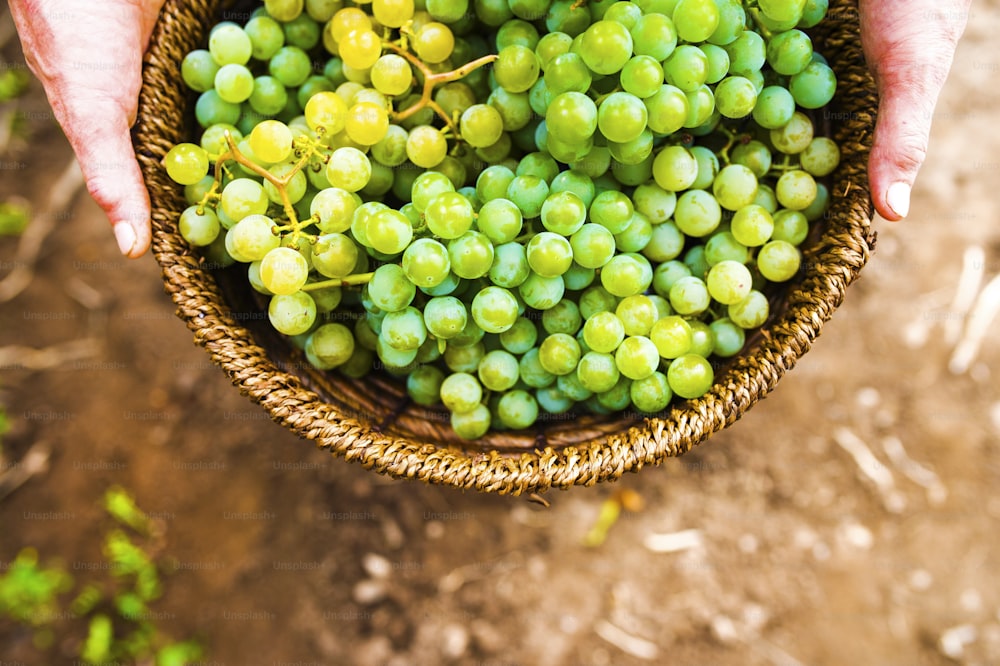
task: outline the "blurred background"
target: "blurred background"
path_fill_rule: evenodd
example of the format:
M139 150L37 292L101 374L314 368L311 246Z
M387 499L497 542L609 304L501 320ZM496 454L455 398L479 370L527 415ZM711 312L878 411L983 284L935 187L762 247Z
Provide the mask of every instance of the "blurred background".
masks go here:
M931 146L906 223L875 222L879 240L872 259L813 348L772 394L732 427L689 454L615 483L546 494L547 507L526 498L485 496L384 478L325 454L288 433L235 391L175 316L153 258L121 259L101 210L87 197L64 137L23 61L5 4L0 9L0 620L0 664L71 664L85 654L110 663L142 662L158 650L164 663L245 664L566 664L1000 664L1000 338L1000 211L999 54L1000 3L977 2L935 117Z

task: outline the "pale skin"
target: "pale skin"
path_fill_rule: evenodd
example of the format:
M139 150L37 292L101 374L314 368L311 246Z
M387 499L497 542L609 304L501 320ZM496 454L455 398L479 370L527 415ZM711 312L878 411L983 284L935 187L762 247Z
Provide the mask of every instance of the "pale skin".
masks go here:
M91 195L107 214L122 254L138 258L148 250L151 241L150 202L132 147L129 130L134 123L141 80L141 58L164 0L10 0L10 6L29 66L42 83L57 118L79 159ZM860 0L862 45L879 87L880 104L869 170L872 199L878 214L890 221L902 220L909 212L910 193L926 154L934 108L951 66L957 43L965 28L971 0Z

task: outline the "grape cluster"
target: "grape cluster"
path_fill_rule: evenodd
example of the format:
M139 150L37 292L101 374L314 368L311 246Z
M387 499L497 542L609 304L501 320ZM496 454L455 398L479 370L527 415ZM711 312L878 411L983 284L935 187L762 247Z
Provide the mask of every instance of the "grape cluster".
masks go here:
M292 338L315 367L359 378L379 367L405 378L408 395L416 404L447 407L455 433L470 440L494 430L527 428L546 414L664 410L673 398L699 398L714 384L712 358L734 357L770 314L765 285L789 280L800 271L800 245L827 206L830 193L821 180L839 164L838 145L816 133L810 113L832 100L837 79L805 31L825 18L826 0L359 0L266 0L244 26L224 21L213 28L206 48L190 52L182 62L182 79L195 93L200 142L175 145L163 160L169 176L184 187L189 206L179 217L179 233L216 263L244 262L251 287L269 298L268 315L273 328Z

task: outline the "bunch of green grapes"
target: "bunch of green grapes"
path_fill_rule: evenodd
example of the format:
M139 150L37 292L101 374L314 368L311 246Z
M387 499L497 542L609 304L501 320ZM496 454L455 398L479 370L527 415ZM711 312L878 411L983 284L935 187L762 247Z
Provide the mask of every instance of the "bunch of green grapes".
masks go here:
M833 99L837 79L806 33L827 14L826 0L645 0L638 2L567 0L375 0L345 6L341 0L267 0L243 26L223 21L212 29L207 47L189 53L182 63L182 79L195 93L200 142L175 145L163 162L190 202L178 220L180 235L219 264L244 263L251 287L269 298L268 318L317 368L359 378L377 368L405 378L408 395L417 405L447 407L456 434L472 440L492 430L526 428L549 415L584 411L659 413L677 398L698 398L714 385L713 362L739 354L749 332L769 318L768 284L788 281L800 273L803 242L828 205L829 191L821 180L838 166L837 144L817 134L810 114Z

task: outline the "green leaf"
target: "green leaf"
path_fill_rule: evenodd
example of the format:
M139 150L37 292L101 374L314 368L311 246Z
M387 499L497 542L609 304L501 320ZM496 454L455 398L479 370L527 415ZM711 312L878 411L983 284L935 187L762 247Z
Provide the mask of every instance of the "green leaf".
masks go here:
M16 236L21 234L27 226L30 220L30 210L28 205L10 202L4 202L0 204L0 235Z
M91 618L87 636L80 655L83 660L92 663L102 663L110 660L113 637L113 628L111 619L103 614L97 614Z
M201 647L198 643L191 641L168 644L163 647L157 652L156 659L156 666L185 666L190 663L198 660L202 658L203 652Z
M109 489L105 495L105 508L112 517L119 522L143 534L149 534L149 520L145 513L137 506L133 498L122 488L116 486Z

